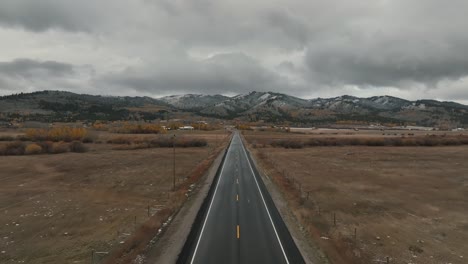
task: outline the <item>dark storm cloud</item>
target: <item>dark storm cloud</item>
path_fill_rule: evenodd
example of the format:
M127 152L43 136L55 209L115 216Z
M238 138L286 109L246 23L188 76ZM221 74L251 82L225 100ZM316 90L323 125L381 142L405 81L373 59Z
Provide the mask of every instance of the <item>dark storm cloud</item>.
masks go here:
M8 26L22 27L29 30L36 31L43 31L55 28L70 31L90 31L97 17L97 12L101 11L96 9L100 6L97 2L95 7L89 5L88 1L52 0L36 0L32 1L24 0L0 0L0 24Z
M175 93L182 93L193 92L213 94L217 93L221 94L232 93L245 93L254 90L264 90L266 86L268 90L278 91L282 89L287 85L285 81L272 72L264 68L253 59L241 53L229 53L216 55L204 61L182 61L168 65L161 68L155 68L149 67L145 69L137 68L131 68L124 71L115 73L106 77L99 82L102 84L123 87L145 92L164 93L170 92Z
M41 61L23 58L7 62L0 62L0 94L7 94L21 92L28 92L40 90L66 90L78 92L83 91L85 81L80 80L83 72L92 72L92 68L89 66L82 66L78 67L70 64L53 61Z
M277 29L288 39L292 40L301 46L304 45L306 44L309 38L310 31L306 23L301 17L297 17L292 14L291 13L281 9L273 10L266 13L265 16L267 22L273 29ZM297 48L303 48L299 47Z
M7 39L15 30L24 33L13 35L22 39L10 43L6 55L16 50L16 56L3 56L2 60L26 57L41 59L42 67L24 71L30 74L30 87L45 87L47 81L44 77L40 86L35 74L41 71L56 77L49 86L55 85L58 77L69 78L70 70L54 72L53 67L45 67L44 62L58 60L70 65L90 64L96 70L94 75L72 75L78 90L95 89L97 94L105 85L108 93L125 93L125 89L154 95L185 92L198 93L242 93L254 90L264 91L271 90L310 96L337 95L350 92L356 95L378 95L388 90L397 96L401 94L414 98L427 91L431 96L453 100L453 95L468 94L461 88L468 84L468 35L466 31L467 0L442 1L438 0L281 0L277 1L263 0L250 1L242 0L80 0L0 0L0 37ZM35 43L27 46L15 49L15 43Z
M468 75L468 35L462 30L464 18L463 11L468 9L468 2L457 0L449 3L435 0L422 1L401 1L397 0L383 2L375 8L376 14L369 13L361 18L355 18L333 26L332 31L322 32L309 43L306 51L305 62L309 70L308 79L331 85L357 85L363 87L371 87L391 86L406 89L411 89L408 83L419 84L434 88L438 82L448 79L456 80Z
M0 74L12 78L33 78L43 76L49 76L61 77L66 75L70 75L74 73L73 65L68 64L54 61L40 61L29 59L16 59L9 62L0 62Z
M444 79L457 79L468 75L468 41L462 40L458 43L431 43L421 39L411 39L402 37L401 39L386 39L382 36L377 40L370 43L366 40L352 37L338 40L334 43L327 43L322 47L312 44L306 52L306 62L312 77L328 84L349 84L369 86L397 86L405 82L411 82L422 83L431 86Z

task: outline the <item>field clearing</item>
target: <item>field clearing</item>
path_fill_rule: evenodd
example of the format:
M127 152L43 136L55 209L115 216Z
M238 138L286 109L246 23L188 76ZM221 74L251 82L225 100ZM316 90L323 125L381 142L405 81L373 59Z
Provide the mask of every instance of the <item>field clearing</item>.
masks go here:
M2 183L0 187L0 263L90 263L92 250L106 252L112 251L127 239L138 227L149 219L148 212L152 216L165 209L175 206L177 193L172 192L173 170L173 148L157 148L133 150L114 150L112 145L104 143L111 137L123 135L104 132L96 132L96 143L86 145L91 149L85 153L69 153L50 155L0 156L0 179ZM204 138L208 141L208 146L195 148L176 148L176 174L177 184L183 183L200 163L212 156L227 139L225 131L196 132L190 131L177 131L177 136ZM13 131L4 131L0 134L17 134ZM140 137L149 135L126 135L133 137Z
M256 148L250 147L263 169L282 190L299 222L313 239L324 249L333 263L385 263L388 256L391 263L418 263L423 264L448 263L459 264L466 263L468 256L468 177L468 146L407 147L351 146L309 147L301 149L292 149L265 147L257 144ZM245 137L250 143L269 138L310 138L314 135L305 135L264 132L245 132Z

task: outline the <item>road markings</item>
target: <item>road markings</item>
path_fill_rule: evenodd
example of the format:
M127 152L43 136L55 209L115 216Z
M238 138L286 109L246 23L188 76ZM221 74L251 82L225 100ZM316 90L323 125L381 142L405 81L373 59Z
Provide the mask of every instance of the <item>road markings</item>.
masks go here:
M236 181L237 183L238 184L239 184L239 180L238 177Z
M243 143L241 146L248 162L250 169L252 173L252 177L254 178L257 187L261 197L266 210L268 215L274 231L280 246L285 259L287 264L289 264L290 263L287 257L280 239L275 226L272 219L271 215L269 211L262 193L257 180L251 164L244 146Z
M236 198L237 201L239 201L239 195L237 195Z
M223 162L222 168L219 176L218 181L216 185L215 191L212 198L205 220L196 245L192 259L190 263L193 264L195 259L196 255L201 239L203 235L203 232L205 228L213 203L215 197L219 186L220 181L221 183L221 178L223 175L223 173L226 162ZM228 155L229 157L231 152L229 150L231 147L233 138L228 148L226 156L225 161L228 160Z
M240 237L240 227L241 226L237 225L237 239L241 238Z

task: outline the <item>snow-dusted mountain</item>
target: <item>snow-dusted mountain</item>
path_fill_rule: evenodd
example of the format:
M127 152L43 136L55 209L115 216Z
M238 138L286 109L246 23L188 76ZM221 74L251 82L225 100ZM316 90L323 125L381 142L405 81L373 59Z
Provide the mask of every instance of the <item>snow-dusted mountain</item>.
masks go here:
M377 96L366 98L360 98L346 95L332 98L303 99L281 93L269 92L252 92L232 97L220 95L208 95L192 94L168 96L157 99L146 97L117 97L80 95L67 92L53 91L45 91L32 93L0 97L0 120L7 120L23 112L28 114L24 118L30 120L36 119L45 120L84 120L88 119L113 120L139 118L148 119L167 118L168 113L174 113L178 111L190 112L194 115L206 116L225 119L238 119L246 121L289 122L299 124L310 123L333 123L339 121L354 121L400 123L409 123L428 126L447 124L452 127L457 126L468 127L468 106L452 102L443 102L432 100L425 100L411 101L389 96Z
M388 96L376 96L368 98L360 98L346 95L338 97L325 99L320 98L316 99L312 99L309 101L312 108L324 108L342 113L363 112L373 111L378 110L396 110L402 107L406 106L411 105L411 102L406 100L394 97Z
M180 109L193 110L199 110L229 99L230 98L225 96L219 95L213 95L191 94L187 94L183 95L173 95L160 98L160 100L170 105Z
M307 105L307 100L302 99L278 93L268 92L254 92L256 91L246 94L238 95L218 103L212 106L207 107L200 111L203 114L216 115L228 117L232 117L248 114L254 114L258 112L264 113L279 114L280 109L285 111L308 106Z
M430 126L448 122L455 125L468 124L468 106L450 102L442 102L431 100L410 101L390 96L377 96L366 98L361 98L347 95L331 98L302 99L284 94L272 92L254 92L231 97L217 96L190 95L174 96L160 98L165 102L180 109L191 110L201 115L228 119L235 118L248 121L255 121L262 120L272 122L278 122L289 121L298 123L335 122L341 120L347 120L400 123L411 123Z

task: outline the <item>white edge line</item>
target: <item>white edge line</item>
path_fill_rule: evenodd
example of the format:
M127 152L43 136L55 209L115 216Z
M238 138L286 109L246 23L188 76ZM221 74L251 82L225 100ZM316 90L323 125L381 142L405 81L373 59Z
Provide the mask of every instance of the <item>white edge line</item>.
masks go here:
M264 205L270 220L276 236L280 246L285 259L288 264L289 264L289 261L287 257L280 239L275 226L273 222L272 218L269 211L262 193L257 180L251 164L245 149L243 142L241 141L242 148L246 157L253 176L262 199Z
M200 234L194 252L192 259L190 263L193 264L193 263L195 259L198 248L207 222L212 206L215 196L217 192L218 187L221 180L221 176L223 175L224 167L226 163L227 157L228 156L230 152L229 153L230 146L231 148L232 140L227 150L226 158L225 159L223 163L221 171L219 176L218 181L216 185L215 191L211 200L209 208Z

